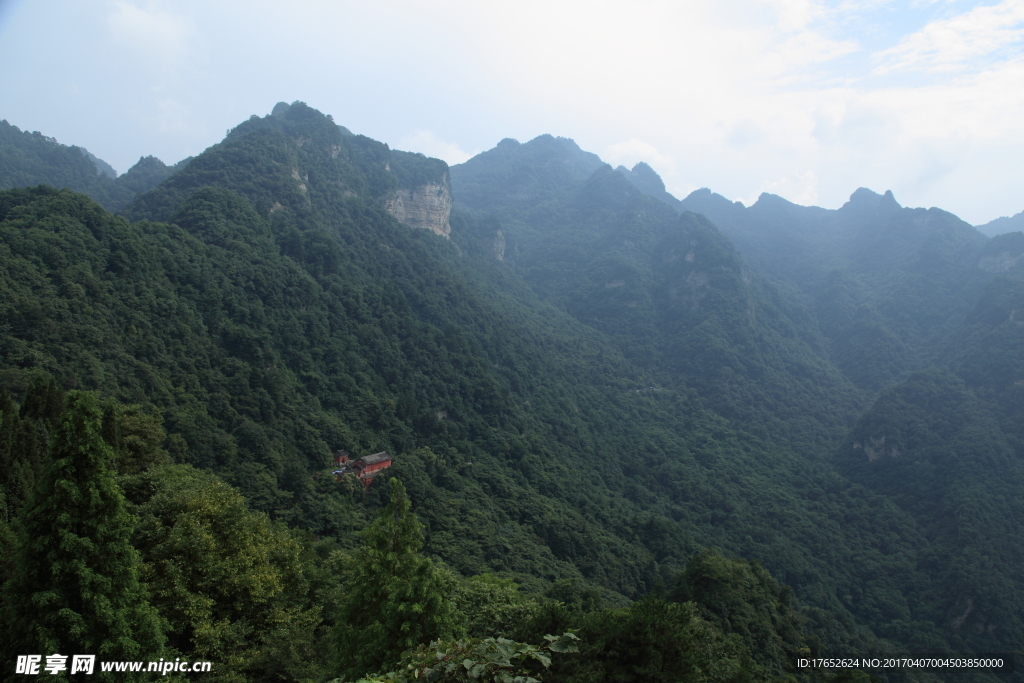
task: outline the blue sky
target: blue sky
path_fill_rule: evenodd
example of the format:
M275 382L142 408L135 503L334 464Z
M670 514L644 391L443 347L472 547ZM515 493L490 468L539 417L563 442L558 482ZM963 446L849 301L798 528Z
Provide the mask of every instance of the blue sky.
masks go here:
M1024 210L1024 1L767 0L578 2L528 0L499 4L455 0L354 2L316 1L0 0L0 119L87 148L123 173L142 155L154 154L169 163L200 152L252 114L265 115L277 101L304 100L357 133L457 163L509 136L524 141L544 133L566 136L613 164L651 163L678 197L702 186L749 204L764 190L802 204L838 208L858 186L893 191L902 205L943 207L976 224Z

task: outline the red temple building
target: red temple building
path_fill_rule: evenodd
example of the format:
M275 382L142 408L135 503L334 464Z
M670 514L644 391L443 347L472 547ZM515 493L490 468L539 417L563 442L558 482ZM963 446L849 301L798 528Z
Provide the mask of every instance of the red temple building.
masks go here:
M369 487L373 479L381 471L391 466L393 461L391 456L386 452L381 452L363 457L351 462L348 455L345 451L337 451L335 455L335 461L340 469L334 471L334 475L339 478L343 475L349 473L353 474L363 483L364 489Z

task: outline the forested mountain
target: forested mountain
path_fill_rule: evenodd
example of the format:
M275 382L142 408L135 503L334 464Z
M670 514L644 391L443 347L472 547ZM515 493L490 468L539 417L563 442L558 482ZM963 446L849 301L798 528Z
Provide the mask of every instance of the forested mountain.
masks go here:
M829 340L832 360L857 385L874 392L899 379L907 371L928 364L971 307L997 266L982 254L988 240L969 225L943 210L901 208L890 191L882 196L861 187L838 211L798 206L766 193L752 206L747 208L701 189L682 201L682 207L708 216L735 243L745 259L779 285L798 289L815 313L820 331Z
M63 145L37 131L31 133L23 131L3 120L0 123L0 190L42 184L71 189L88 195L110 211L117 211L127 206L138 193L150 190L189 162L190 158L169 167L153 156L143 157L125 173L119 176L110 165L81 147Z
M116 217L83 195L41 187L0 192L0 456L5 550L0 567L16 624L28 617L27 573L39 564L26 533L54 514L37 491L66 488L74 452L66 435L87 432L91 462L110 461L89 485L106 492L115 473L135 522L111 512L112 535L130 533L137 557L123 553L125 581L145 586L160 617L164 652L224 659L224 679L308 679L369 674L397 661L399 644L346 651L366 628L386 639L389 608L367 613L361 595L394 596L374 582L401 578L429 613L404 631L427 638L504 636L538 643L544 634L579 628L580 652L556 663L545 680L677 680L704 672L705 680L822 679L794 668L800 653L997 651L1024 641L1019 553L996 538L1020 535L1021 390L1019 242L1012 236L989 242L944 213L908 213L906 236L886 237L890 261L912 273L863 291L856 288L890 271L863 261L873 242L837 239L835 250L864 246L832 271L854 265L850 298L886 324L900 315L869 296L933 293L918 318L889 333L910 357L942 364L876 396L876 390L916 369L901 357L864 378L836 359L836 337L801 286L747 259L712 216L676 212L650 168L615 171L567 139L544 136L523 145L511 140L455 168L352 133L300 102L239 124L226 138L135 199ZM395 463L365 491L353 477L330 475L335 449L359 456L386 450ZM870 204L857 225L909 211L861 192L846 218ZM937 331L928 327L945 296L959 301ZM210 540L181 563L190 534ZM928 291L929 283L967 273L967 281ZM902 337L925 328L931 337L915 346ZM147 625L145 609L116 619ZM954 680L995 680L977 672Z
M822 457L845 432L858 405L859 393L827 361L826 345L808 312L750 270L730 243L708 220L692 214L678 215L662 203L644 195L608 165L590 171L575 159L584 157L572 144L543 136L520 147L522 159L511 160L503 148L514 149L508 142L453 169L455 195L461 199L463 183L476 188L481 199L466 205L477 211L494 213L502 220L507 242L515 245L514 268L539 295L613 339L631 361L646 369L662 388L695 389L720 414L770 442L780 442L807 457ZM529 193L506 194L508 186L520 187L522 164L530 168L549 195L540 212ZM496 185L490 194L480 191L485 178Z
M1024 441L1020 440L1024 414L1023 326L1016 321L1024 275L1024 235L1016 231L989 240L952 215L937 209L901 209L890 192L880 196L862 188L838 211L796 206L767 194L748 209L702 190L684 199L682 206L707 213L774 281L796 285L813 303L820 331L831 341L831 358L858 385L873 392L889 386L860 420L835 456L842 474L885 496L913 514L932 546L927 557L943 559L943 590L924 589L908 603L910 620L904 636L888 635L925 649L933 636L920 620L952 625L966 647L978 647L986 633L1022 619L1021 606L1011 598L1020 575L1021 493L1024 488ZM918 568L935 567L935 559L920 560ZM890 610L900 601L888 599ZM1016 539L1006 545L997 539Z

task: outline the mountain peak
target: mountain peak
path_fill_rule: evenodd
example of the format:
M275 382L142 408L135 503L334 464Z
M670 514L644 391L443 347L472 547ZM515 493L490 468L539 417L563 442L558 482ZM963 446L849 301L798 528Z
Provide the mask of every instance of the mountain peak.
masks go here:
M752 207L758 207L759 209L763 209L767 207L785 207L794 206L794 203L778 195L772 194L773 193L762 192L755 203Z
M572 138L554 136L550 134L542 134L529 141L524 145L534 148L545 148L554 149L577 153L583 152Z
M642 161L633 166L631 173L631 179L638 188L648 194L657 195L666 191L664 183L661 177L646 163Z
M614 170L644 194L652 196L676 210L681 211L681 204L677 198L667 192L663 181L656 171L646 163L642 161L634 165L631 171L620 165Z
M582 195L592 201L604 206L622 209L627 206L629 202L642 194L642 190L638 188L609 165L605 164L595 170L582 188Z
M712 192L709 188L705 187L692 191L689 195L681 201L685 209L700 213L704 212L699 207L709 206L726 207L744 209L745 207L741 201L731 201L719 194Z
M838 210L845 212L863 213L868 212L880 212L889 213L902 208L895 199L891 190L887 190L883 196L869 189L861 187L852 194L849 201Z

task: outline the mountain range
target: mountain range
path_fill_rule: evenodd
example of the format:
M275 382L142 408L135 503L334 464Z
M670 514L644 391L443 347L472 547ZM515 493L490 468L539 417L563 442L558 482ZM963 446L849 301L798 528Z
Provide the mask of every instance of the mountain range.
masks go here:
M121 175L87 152L0 122L0 190L0 229L0 385L25 406L43 376L62 390L86 389L152 416L164 431L155 444L165 461L209 471L241 492L250 508L340 550L352 548L386 498L386 487L376 481L364 492L330 476L332 453L391 453L396 464L383 475L402 479L424 528L424 552L462 576L495 575L570 605L566 585L616 609L670 591L688 562L706 548L757 563L791 590L803 625L822 652L1006 653L1024 642L1024 232L987 236L945 210L903 208L892 194L857 189L839 210L800 206L766 193L749 208L704 189L677 200L647 164L614 168L568 139L546 135L522 144L510 139L456 167L357 135L299 101L242 123L204 153L169 167L149 156ZM1 481L7 518L20 515L43 465L6 448ZM137 477L157 462L140 461L123 471ZM964 677L908 680L997 680L974 671Z

